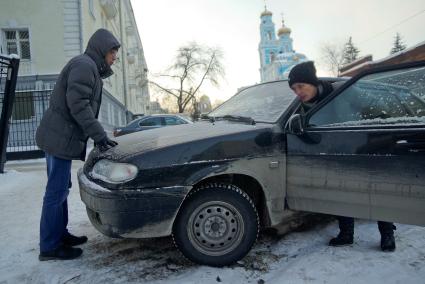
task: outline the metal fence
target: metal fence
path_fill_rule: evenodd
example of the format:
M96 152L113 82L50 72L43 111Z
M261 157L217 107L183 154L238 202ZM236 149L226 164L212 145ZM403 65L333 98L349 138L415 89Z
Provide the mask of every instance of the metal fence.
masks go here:
M9 140L7 146L7 160L26 159L43 157L44 155L42 151L37 148L35 141L35 136L36 130L40 123L43 114L49 105L49 99L52 92L52 85L38 85L34 83L21 84L17 86L15 93L15 101L10 122Z
M36 130L40 123L43 115L49 106L50 97L54 87L55 82L52 80L33 80L31 81L19 80L23 78L18 78L18 82L16 86L14 105L9 122L10 127L9 134L9 138L7 142L7 151L6 156L7 160L12 160L31 159L44 157L44 153L37 147L35 139ZM132 120L132 113L127 110L121 103L106 91L104 89L101 109L99 115L99 120L108 134L112 135L113 128L124 124L128 121Z
M0 118L0 173L3 173L4 169L4 165L6 160L6 147L8 139L9 133L9 120L12 115L12 110L14 101L15 91L20 59L16 57L12 56L6 56L0 55L0 111L1 109Z

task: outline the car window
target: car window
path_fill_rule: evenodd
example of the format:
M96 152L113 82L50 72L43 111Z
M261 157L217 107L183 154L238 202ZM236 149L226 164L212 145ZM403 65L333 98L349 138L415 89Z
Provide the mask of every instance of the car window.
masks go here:
M175 117L164 117L165 121L165 124L168 125L176 125L183 124L183 122L179 119Z
M181 124L187 124L188 122L180 118L177 118L177 119L180 125Z
M275 123L296 97L288 85L288 81L277 81L258 85L244 89L207 115L211 117L218 117L227 115L249 117L257 121Z
M138 124L141 126L161 126L162 122L161 121L161 117L153 117L151 118L147 118L143 120Z
M368 75L362 78L341 93L316 112L312 116L308 123L312 127L358 126L366 125L421 124L425 124L425 101L421 98L425 91L425 67L385 72Z

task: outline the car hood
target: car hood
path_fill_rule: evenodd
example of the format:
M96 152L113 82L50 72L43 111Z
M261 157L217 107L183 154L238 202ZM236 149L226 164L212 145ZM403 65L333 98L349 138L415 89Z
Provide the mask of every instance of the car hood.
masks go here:
M273 125L269 124L261 124L251 125L240 123L234 123L226 121L219 121L214 123L206 122L201 122L161 128L138 132L122 136L116 138L118 145L104 153L100 154L101 157L117 160L129 159L132 157L159 151L165 149L171 149L174 156L175 152L192 151L201 150L206 147L211 147L218 144L226 143L226 148L233 148L236 144L229 145L229 141L238 141L240 146L247 142L252 143L259 147L263 147L270 139ZM217 153L212 155L215 158L222 156ZM155 158L156 161L158 155Z

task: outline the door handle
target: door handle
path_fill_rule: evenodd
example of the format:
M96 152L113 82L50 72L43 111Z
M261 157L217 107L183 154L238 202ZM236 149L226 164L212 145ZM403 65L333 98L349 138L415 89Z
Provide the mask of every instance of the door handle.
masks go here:
M421 152L425 151L425 141L421 140L417 141L413 140L414 141L410 141L403 139L401 139L396 141L396 144L398 147L406 149L407 148L409 152Z

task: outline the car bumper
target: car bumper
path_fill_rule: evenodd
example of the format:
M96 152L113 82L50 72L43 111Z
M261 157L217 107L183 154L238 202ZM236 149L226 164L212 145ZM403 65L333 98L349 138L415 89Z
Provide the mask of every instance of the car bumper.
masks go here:
M118 238L146 238L166 236L171 234L174 221L178 211L186 195L191 187L185 186L131 190L110 190L95 183L87 178L82 169L78 170L78 178L81 198L86 206L88 215L91 222L100 232L108 236Z

